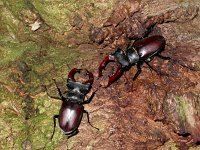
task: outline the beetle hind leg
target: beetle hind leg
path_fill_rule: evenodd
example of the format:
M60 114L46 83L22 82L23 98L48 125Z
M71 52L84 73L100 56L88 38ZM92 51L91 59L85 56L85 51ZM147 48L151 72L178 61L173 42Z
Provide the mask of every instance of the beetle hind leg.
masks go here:
M155 69L147 62L145 62L150 69L152 72L152 70L158 74L159 75L160 75L159 71Z
M143 62L139 62L138 64L137 62L137 71L133 78L133 81L135 81L141 72L142 72L141 67L143 64Z
M78 129L74 130L72 133L68 134L65 135L67 135L67 139L68 139L78 134L79 132L79 130Z
M169 74L164 73L159 70L154 68L147 62L145 62L148 66L149 68L155 72L160 76L164 75L167 76Z
M160 54L155 55L161 59L166 60L170 60L172 58L165 56L163 56Z
M89 113L85 110L84 109L84 113L86 113L88 122L90 125L92 127L98 130L100 129L96 127L91 124L89 118Z
M53 119L54 123L54 127L53 132L51 136L51 140L52 140L55 132L56 122L56 118L60 117L58 116L60 115L54 115Z

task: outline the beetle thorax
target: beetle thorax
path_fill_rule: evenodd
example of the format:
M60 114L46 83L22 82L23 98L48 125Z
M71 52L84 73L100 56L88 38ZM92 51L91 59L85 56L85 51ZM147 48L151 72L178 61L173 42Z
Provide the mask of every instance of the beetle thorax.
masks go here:
M91 87L91 85L89 84L82 84L82 83L71 80L68 80L67 86L69 90L67 93L67 98L69 101L73 101L75 103L82 103L84 101L85 97L85 96L89 91Z
M116 58L114 59L118 59L117 60L121 65L122 68L125 68L129 66L129 61L127 56L123 50L119 49L117 49L112 55Z
M129 60L129 62L131 65L135 65L139 60L139 58L140 58L138 53L136 49L133 47L132 47L128 49L127 52L127 56Z
M85 95L82 93L75 90L71 90L67 92L67 98L68 100L73 102L77 103L81 102L80 103L84 101Z

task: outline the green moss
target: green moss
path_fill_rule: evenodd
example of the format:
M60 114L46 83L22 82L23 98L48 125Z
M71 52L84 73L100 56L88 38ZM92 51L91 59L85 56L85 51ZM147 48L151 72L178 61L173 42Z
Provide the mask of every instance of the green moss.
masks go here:
M187 103L186 103L185 99L184 99L181 97L176 97L177 107L177 111L180 117L181 117L181 121L182 119L185 123L187 121L186 118Z
M60 102L61 101L54 101L46 96L44 97L42 97L38 98L35 104L36 107L38 107L38 111L39 111L36 117L30 119L29 122L30 127L29 132L30 130L30 136L29 138L31 139L34 149L38 149L42 147L45 147L45 149L52 149L58 145L60 141L63 137L63 135L60 131L58 127L56 127L56 130L54 138L55 140L51 141L50 138L52 134L53 128L53 116L59 112Z
M176 97L177 106L176 109L179 116L181 120L184 124L186 123L190 124L191 127L194 127L195 126L195 122L194 113L193 107L189 100L184 97Z
M0 82L0 115L2 116L0 119L0 149L22 149L23 145L26 141L30 142L32 149L53 149L59 145L64 138L64 136L57 126L53 141L49 141L53 130L53 115L59 113L60 101L52 100L46 96L42 96L41 85L46 85L50 83L53 78L57 78L66 77L69 70L68 66L72 67L75 62L91 58L91 56L84 52L74 48L76 43L68 42L68 40L75 39L79 42L88 43L87 31L83 31L79 34L70 32L65 36L59 35L57 36L63 38L63 42L55 35L71 30L69 20L76 11L82 18L84 23L102 24L102 18L106 18L112 10L113 0L111 0L103 4L101 0L97 1L93 0L79 1L72 0L64 1L60 0L56 1L48 0L42 1L32 0L34 1L24 0L2 0L0 3L0 53L1 57L0 64L0 81L9 86L7 87ZM25 11L25 17L31 15L28 10L34 10L34 12L38 12L44 20L53 30L50 32L32 32L24 21L22 15ZM19 73L13 72L12 67L18 61L23 61L32 69L24 73ZM18 90L29 93L33 96L37 95L35 99L29 99L25 101L25 96L19 96L19 92L14 92ZM25 84L19 82L12 79L13 75L16 79L20 74L23 79ZM25 119L30 109L31 109L28 119ZM61 43L65 46L60 45L56 43ZM70 141L73 146L74 141ZM9 91L9 88L14 91Z
M81 12L83 16L85 16L89 18L94 17L93 19L94 21L94 18L99 19L109 15L109 12L111 12L111 8L113 5L113 0L107 1L109 2L103 3L102 1L90 0L67 0L69 1L58 0L56 1L46 0L43 2L37 0L33 0L33 4L38 11L46 22L49 25L59 31L67 31L71 30L71 25L70 27L69 19L73 16L74 12ZM105 16L101 13L103 12L107 11L105 12L107 12ZM101 17L98 16L100 15Z
M3 150L4 149L21 149L21 144L27 134L26 131L27 128L25 122L24 124L23 116L23 112L19 111L21 110L21 106L20 105L21 99L13 94L9 94L5 92L5 94L7 94L5 98L4 96L1 102L1 111L0 126L1 130L0 139L0 144ZM2 95L4 95L3 91L0 91Z
M53 123L52 116L59 112L60 105L59 100L56 105L51 101L53 100L46 97L40 97L34 100L34 108L39 110L36 116L32 116L29 120L25 121L24 118L24 114L22 106L21 107L23 97L18 97L15 93L11 93L7 91L2 84L0 93L1 97L1 104L2 110L6 109L6 113L0 112L4 116L0 120L0 125L4 130L0 131L4 134L0 134L1 144L3 149L13 149L9 145L7 140L2 140L9 136L11 145L14 145L14 149L22 149L22 143L26 141L27 139L30 140L33 149L52 149L58 145L61 139L62 141L63 135L58 128L56 129L55 138L53 142L50 141L50 137L52 133L53 129ZM17 59L27 62L31 65L32 70L25 75L27 82L25 85L20 85L15 88L21 88L21 89L32 94L34 94L40 85L44 83L45 79L48 78L45 74L51 69L51 65L44 73L44 69L51 63L49 62L54 62L55 66L58 67L67 62L71 63L75 60L77 56L82 55L72 50L61 49L59 48L49 47L48 51L49 55L43 59L41 59L41 62L35 61L35 58L37 61L37 57L33 57L40 51L34 43L14 43L12 42L4 41L0 43L2 43L3 51L10 51L9 55L8 55L0 61L2 65L6 65ZM2 81L7 82L10 72L6 67L4 71L0 73ZM13 107L19 111L18 116L7 108L11 107L12 109L12 105L14 105ZM49 79L54 77L49 73ZM11 132L13 129L15 135ZM46 82L49 84L49 81ZM9 126L6 125L9 124Z
M20 21L16 18L13 15L8 8L2 6L1 8L0 6L0 21L1 21L0 25L1 25L0 29L1 37L2 35L7 36L7 40L17 41L16 35L18 28L19 30L19 25ZM1 38L2 40L2 37Z
M27 2L29 1L27 0L14 0L16 1L10 0L2 0L4 5L5 6L12 12L13 16L16 16L14 17L19 18L20 14L20 13L23 9L28 8Z
M37 45L31 42L27 43L19 43L8 41L6 42L2 40L4 40L1 36L0 39L1 44L0 49L0 54L1 56L0 65L3 65L11 61L13 61L20 58L21 55L26 51L34 50L37 49Z
M69 17L71 14L71 12L76 10L77 8L77 2L66 1L64 2L61 0L53 1L49 1L47 0L43 2L37 0L33 0L33 3L36 8L44 19L45 19L46 23L50 25L51 27L55 28L59 31L66 31L70 30L70 26L68 20L69 22Z
M34 107L38 109L37 115L33 116L29 119L28 120L24 120L24 114L21 107L20 102L21 104L22 99L14 94L10 94L9 95L7 91L0 90L1 95L7 94L5 95L1 101L1 109L0 128L1 132L0 137L0 144L2 149L22 149L22 146L25 141L29 140L31 143L33 149L52 149L56 147L63 138L64 137L62 133L60 132L59 128L56 128L55 138L56 140L51 141L50 138L52 134L53 128L53 115L58 113L60 105L60 101L54 101L46 96L40 97L34 100Z

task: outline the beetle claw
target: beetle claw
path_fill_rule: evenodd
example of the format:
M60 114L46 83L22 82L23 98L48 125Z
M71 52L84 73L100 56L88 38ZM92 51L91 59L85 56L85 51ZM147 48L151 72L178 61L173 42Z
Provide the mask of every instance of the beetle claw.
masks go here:
M116 60L115 56L111 55L106 56L105 58L101 63L99 67L99 77L103 76L102 75L102 70L105 69L106 65L110 62L115 62ZM120 78L124 71L121 67L120 65L118 68L118 69L115 74L114 74L110 76L109 75L109 79L108 83L106 87L108 87L109 86L119 78Z
M75 82L76 82L75 78L74 77L75 73L79 72L78 71L78 69L74 68L69 72L68 77L68 79L70 79Z
M94 78L93 74L87 70L86 69L87 73L86 73L89 77L89 79L88 80L83 83L85 84L91 84L89 85L93 84Z
M110 86L110 85L118 79L123 75L124 70L119 68L116 73L111 76L109 76L109 80L107 86L106 87Z
M105 58L101 63L99 67L99 75L97 76L101 77L102 75L102 70L105 69L106 65L110 62L114 62L115 61L115 57L113 55L109 55L105 57Z
M77 82L74 77L74 76L76 73L80 73L82 69L73 68L69 73L68 78L69 79L70 79L75 82ZM86 71L87 73L85 74L89 76L89 79L82 84L90 84L91 85L93 83L94 79L93 74L87 70Z

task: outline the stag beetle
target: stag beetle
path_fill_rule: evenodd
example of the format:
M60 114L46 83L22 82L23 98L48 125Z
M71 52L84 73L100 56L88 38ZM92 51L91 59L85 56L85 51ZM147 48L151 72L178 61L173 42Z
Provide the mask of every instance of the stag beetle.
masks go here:
M155 69L150 66L149 62L156 56L162 59L169 60L170 58L171 57L166 57L161 55L160 53L164 50L166 41L165 42L165 38L162 36L156 35L154 36L149 37L139 40L135 41L130 47L128 47L126 51L120 50L122 49L117 48L115 52L105 57L105 59L100 63L99 70L99 77L103 76L102 75L102 70L105 69L106 65L110 62L118 62L119 64L117 71L113 75L109 76L109 81L107 87L110 85L122 76L124 72L128 70L133 66L137 64L137 71L133 79L134 81L138 77L142 70L141 71L141 67L145 62L152 70L156 71Z
M56 119L58 119L59 125L64 134L68 136L68 138L69 138L75 135L79 132L78 129L82 119L83 113L87 114L88 123L93 127L99 130L99 129L93 126L92 125L89 120L89 115L87 111L85 110L83 105L86 104L90 103L94 96L96 91L92 93L92 94L89 99L85 100L86 93L87 94L88 94L92 86L94 78L92 73L86 70L87 73L86 73L89 78L88 80L83 83L76 81L74 77L75 73L80 73L82 69L78 69L74 68L70 72L68 76L67 83L68 90L66 94L66 97L63 96L60 89L57 84L55 80L54 81L60 97L55 97L51 96L47 93L51 98L54 98L62 100L62 104L60 110L59 115L54 115L53 119L54 123L54 127L51 139L51 141L53 137L55 132L56 123Z

